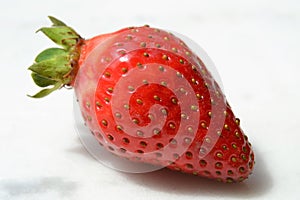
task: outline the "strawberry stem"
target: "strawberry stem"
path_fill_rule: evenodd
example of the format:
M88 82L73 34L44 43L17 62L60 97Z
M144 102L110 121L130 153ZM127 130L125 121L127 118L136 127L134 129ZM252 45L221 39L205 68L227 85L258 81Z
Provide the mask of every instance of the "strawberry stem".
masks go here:
M37 32L41 31L50 39L63 48L50 48L43 51L35 58L35 62L28 69L32 71L32 78L36 85L45 89L42 90L34 95L28 95L29 97L36 98L41 98L46 96L56 90L61 88L66 85L70 86L77 73L78 67L78 62L80 54L80 50L83 40L80 35L71 28L61 21L51 16L48 16L52 23L52 27L44 27L38 30Z

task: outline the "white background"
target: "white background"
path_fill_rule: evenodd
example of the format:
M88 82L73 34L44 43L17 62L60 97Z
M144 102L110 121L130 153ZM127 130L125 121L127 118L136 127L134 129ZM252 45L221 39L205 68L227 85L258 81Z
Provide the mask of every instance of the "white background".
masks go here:
M0 107L0 200L47 199L129 199L133 200L156 199L299 199L300 173L299 149L300 89L299 71L300 63L300 3L296 0L254 0L198 1L150 0L146 1L58 0L47 1L35 0L1 0L0 13L0 68L0 86L1 90ZM222 184L196 177L163 170L145 174L128 174L115 171L102 165L90 156L80 142L74 130L72 91L61 90L44 99L36 100L28 98L26 94L33 94L38 88L33 85L27 67L31 65L35 56L42 50L54 44L41 34L34 34L39 27L50 25L47 15L52 15L62 19L85 37L89 38L98 34L114 31L127 26L150 24L157 27L179 32L190 37L204 48L215 63L221 76L227 97L236 114L241 120L241 125L253 144L256 155L256 165L253 175L242 184Z

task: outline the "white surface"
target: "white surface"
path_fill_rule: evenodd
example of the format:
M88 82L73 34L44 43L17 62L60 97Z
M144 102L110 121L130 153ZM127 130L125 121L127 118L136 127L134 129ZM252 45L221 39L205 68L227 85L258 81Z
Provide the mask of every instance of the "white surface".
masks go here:
M116 199L240 199L300 199L299 189L300 181L299 140L300 98L299 88L300 46L300 3L296 0L275 1L270 0L228 1L183 1L174 5L173 1L111 1L91 0L81 1L77 0L45 1L32 0L22 1L2 1L0 9L1 37L0 58L0 86L1 90L0 107L0 119L2 127L0 131L0 199L21 200L26 199L91 199L95 198ZM45 16L53 15L62 19L87 38L102 33L113 31L126 26L149 24L155 26L176 31L189 36L203 47L215 63L222 78L227 97L236 114L242 121L242 126L253 144L256 154L256 165L254 173L245 183L232 185L220 184L200 178L163 170L146 174L128 174L115 171L100 164L87 153L75 133L72 109L72 91L60 91L42 100L33 100L25 96L35 92L37 88L32 83L27 69L38 52L53 44L40 34L33 33L42 26L50 24Z

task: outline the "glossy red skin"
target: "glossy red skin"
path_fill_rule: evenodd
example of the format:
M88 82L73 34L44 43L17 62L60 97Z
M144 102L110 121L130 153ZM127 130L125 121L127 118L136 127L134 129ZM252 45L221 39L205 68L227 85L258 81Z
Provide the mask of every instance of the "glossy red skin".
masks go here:
M247 178L253 169L254 155L250 145L222 92L201 60L179 39L171 34L164 31L147 27L137 27L135 28L128 28L109 34L101 35L86 41L81 49L81 56L79 62L80 71L77 76L74 86L83 116L87 125L100 143L114 154L132 160L165 166L171 169L215 179L225 182L241 181ZM181 84L185 81L194 92L188 93L180 92ZM152 121L148 118L149 111L153 105L161 107L153 111L156 116ZM158 135L153 134L154 125L165 121ZM136 127L147 127L147 131L143 131L143 136L136 134ZM163 107L167 110L167 116L160 112ZM196 102L197 111L190 108ZM187 115L188 119L181 117L182 111ZM179 129L181 124L185 124L185 129ZM123 107L127 101L130 108ZM147 83L142 83L142 80L152 80ZM189 131L188 127L193 127L194 132ZM116 113L120 113L122 117L116 117ZM122 118L126 113L130 113L126 118ZM154 95L159 96L159 100L155 99ZM175 72L179 72L183 76L179 76ZM176 136L176 144L172 139ZM133 119L137 120L138 124L134 123ZM133 86L133 90L127 88ZM164 70L158 67L163 66ZM138 103L138 99L143 101Z

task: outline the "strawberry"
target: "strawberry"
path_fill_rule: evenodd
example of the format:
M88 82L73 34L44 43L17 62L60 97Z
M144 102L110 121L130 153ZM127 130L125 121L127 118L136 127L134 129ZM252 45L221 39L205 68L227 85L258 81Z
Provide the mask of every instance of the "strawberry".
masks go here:
M101 145L114 154L133 161L162 166L174 170L215 179L222 182L240 182L247 178L253 169L254 161L254 154L247 137L240 127L240 120L235 117L221 89L203 62L181 39L166 31L145 26L125 28L113 33L100 35L90 39L83 39L71 28L56 18L50 16L53 26L39 29L62 48L48 48L37 56L33 65L28 68L32 71L32 78L37 85L46 88L31 97L36 98L41 98L62 87L66 86L74 88L81 112L87 126Z

